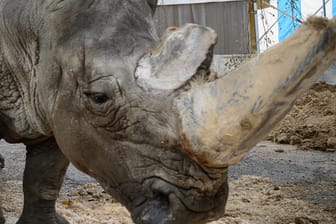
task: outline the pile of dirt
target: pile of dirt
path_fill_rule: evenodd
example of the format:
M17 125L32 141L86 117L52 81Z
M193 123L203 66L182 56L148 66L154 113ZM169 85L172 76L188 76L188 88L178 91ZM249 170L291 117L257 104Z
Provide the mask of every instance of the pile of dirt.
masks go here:
M312 149L324 151L329 151L333 152L336 151L336 85L329 85L323 82L318 82L311 89L300 98L297 101L291 111L273 131L269 135L267 139L283 144L287 144L298 145L298 148L303 150Z

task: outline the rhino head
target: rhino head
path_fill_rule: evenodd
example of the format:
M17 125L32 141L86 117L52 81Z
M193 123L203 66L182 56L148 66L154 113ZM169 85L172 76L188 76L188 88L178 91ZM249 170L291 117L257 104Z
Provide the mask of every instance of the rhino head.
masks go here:
M223 215L228 193L227 172L228 166L237 162L289 110L290 106L302 91L308 87L334 59L335 26L323 20L321 26L308 23L301 28L305 36L299 40L291 39L278 48L267 54L258 56L237 70L227 75L214 75L209 71L216 34L209 28L190 24L180 28L170 28L160 41L156 35L152 17L157 1L149 0L103 1L62 1L62 8L48 17L48 26L45 32L46 39L42 40L39 73L43 74L38 80L38 93L48 125L44 130L51 130L64 155L79 169L97 179L102 186L128 208L135 223L157 224L180 223L202 223ZM326 41L324 36L333 36ZM320 63L323 56L324 62Z

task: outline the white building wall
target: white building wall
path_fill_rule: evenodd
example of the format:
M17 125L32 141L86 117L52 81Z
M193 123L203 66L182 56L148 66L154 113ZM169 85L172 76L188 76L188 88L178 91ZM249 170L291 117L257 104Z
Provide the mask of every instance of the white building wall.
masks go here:
M302 17L304 20L313 15L320 16L324 16L323 8L321 7L323 4L323 0L301 0L301 9ZM334 0L326 0L327 4L326 5L326 14L328 18L331 18L332 16L332 1Z
M278 43L279 38L278 35L278 25L277 21L278 19L278 13L276 9L269 7L259 10L258 11L258 28L259 34L257 38L258 40L258 44L260 52L264 51L275 44ZM270 4L274 6L277 6L277 0L270 0Z

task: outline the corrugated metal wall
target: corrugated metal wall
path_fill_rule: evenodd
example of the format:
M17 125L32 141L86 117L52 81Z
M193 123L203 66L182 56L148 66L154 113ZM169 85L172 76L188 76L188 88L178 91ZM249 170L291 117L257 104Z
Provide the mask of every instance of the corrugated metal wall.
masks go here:
M216 30L218 37L218 42L215 49L215 54L247 54L251 53L250 34L249 7L249 0L242 0L240 1L209 3L197 4L173 5L169 5L159 6L156 11L155 20L157 30L160 36L169 26L180 26L186 23L195 23L211 27Z

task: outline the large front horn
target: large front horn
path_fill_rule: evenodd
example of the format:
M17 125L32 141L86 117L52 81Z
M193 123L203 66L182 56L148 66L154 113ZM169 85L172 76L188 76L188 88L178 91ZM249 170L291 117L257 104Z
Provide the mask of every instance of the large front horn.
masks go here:
M246 153L250 149L264 137L278 121L286 115L297 98L313 84L317 79L336 59L335 45L336 41L336 19L330 20L322 18L310 18L288 39L263 53L253 58L235 70L217 80L195 87L179 95L175 102L181 121L181 127L184 138L184 151L200 164L209 167L226 167L239 161Z

